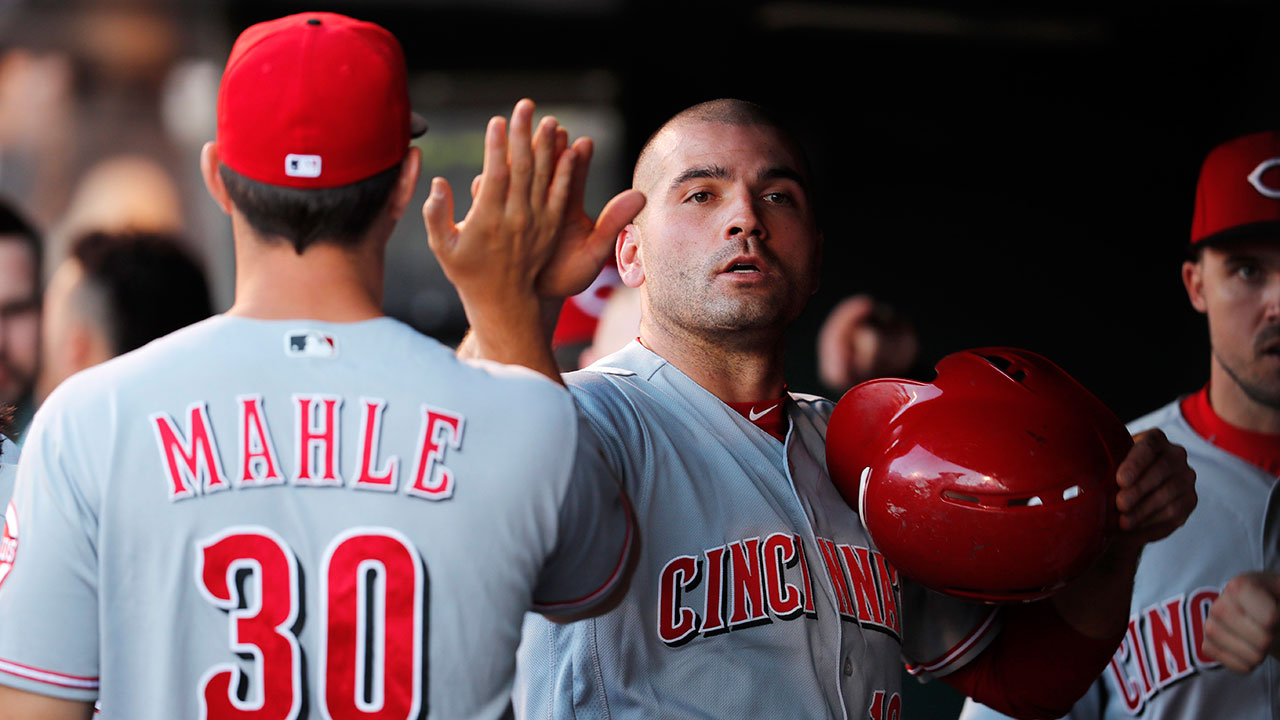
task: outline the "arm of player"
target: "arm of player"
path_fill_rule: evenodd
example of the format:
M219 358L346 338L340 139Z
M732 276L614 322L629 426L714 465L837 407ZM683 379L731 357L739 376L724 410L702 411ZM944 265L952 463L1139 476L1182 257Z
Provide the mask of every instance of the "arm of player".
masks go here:
M1160 430L1152 429L1135 436L1133 447L1118 468L1116 478L1119 489L1116 499L1120 531L1100 560L1077 580L1052 597L1054 607L1066 622L1083 635L1094 638L1115 638L1116 644L1127 627L1134 575L1142 549L1148 543L1166 537L1184 523L1196 505L1195 473L1188 464L1186 450L1170 442Z
M94 716L94 706L92 702L71 701L28 692L0 685L0 720L84 720Z
M556 158L556 184L567 155L572 166L567 185L568 196L549 247L527 245L502 247L501 252L486 258L491 272L497 274L513 268L524 278L534 275L533 293L523 284L505 287L494 283L490 288L499 292L464 292L459 280L446 267L446 274L458 287L472 330L457 350L461 357L480 357L524 365L560 381L549 343L563 300L586 289L612 254L617 235L644 206L644 196L636 190L625 190L609 201L596 219L585 211L585 190L593 147L590 138L579 138L569 147L567 132L556 126L545 136L541 125L532 145L534 157ZM436 180L424 211L430 238L434 232L443 237L448 233L442 218L452 218L452 201L444 182L441 196L436 200ZM500 162L506 155L491 151L487 141L485 171L471 186L477 203L491 185L485 175L498 175L505 171ZM518 153L512 153L509 171L513 180L519 172ZM512 148L518 147L515 130L521 104L512 118ZM432 229L432 212L440 217L438 232ZM532 103L526 102L531 115Z
M1211 608L1205 629L1204 652L1232 671L1243 674L1251 673L1269 656L1280 658L1280 574L1272 572L1257 572L1240 575L1230 580Z
M539 583L534 593L534 610L553 622L566 623L602 614L614 608L625 596L639 556L641 538L629 498L606 458L603 441L586 415L579 415L569 485L559 507L557 542L542 571Z

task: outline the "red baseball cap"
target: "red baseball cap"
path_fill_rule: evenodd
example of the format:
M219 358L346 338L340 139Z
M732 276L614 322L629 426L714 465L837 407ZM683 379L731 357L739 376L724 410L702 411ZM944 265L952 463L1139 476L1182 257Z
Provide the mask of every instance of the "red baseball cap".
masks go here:
M1280 237L1280 131L1266 131L1235 138L1214 148L1205 159L1199 176L1191 237L1192 245L1209 242L1220 242L1265 233Z
M272 185L306 189L331 188L361 181L397 165L404 158L410 139L426 132L426 122L410 110L404 56L396 37L380 26L334 13L312 12L288 16L250 26L236 39L221 80L217 109L217 144L221 161L240 175Z

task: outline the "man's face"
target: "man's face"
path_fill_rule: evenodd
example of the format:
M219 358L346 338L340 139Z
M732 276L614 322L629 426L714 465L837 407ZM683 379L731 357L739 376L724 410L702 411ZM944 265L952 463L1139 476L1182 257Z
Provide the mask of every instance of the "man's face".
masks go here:
M9 404L18 401L31 388L37 369L39 341L39 300L34 256L25 241L11 237L0 236L0 403Z
M1235 243L1220 248L1206 247L1199 263L1187 263L1184 274L1193 305L1207 314L1214 359L1254 402L1280 410L1280 240Z
M762 329L780 334L797 315L816 288L820 243L799 159L775 129L762 126L742 126L691 121L667 128L654 142L649 157L638 170L636 186L647 194L648 204L632 228L638 250L636 264L643 269L642 286L650 321L688 332L715 335L729 343L736 337L746 340ZM627 284L641 283L633 273Z

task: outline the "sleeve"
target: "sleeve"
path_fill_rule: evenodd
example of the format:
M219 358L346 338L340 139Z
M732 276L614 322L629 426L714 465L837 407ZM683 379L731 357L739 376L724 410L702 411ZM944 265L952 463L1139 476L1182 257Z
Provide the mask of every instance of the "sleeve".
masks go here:
M1000 615L996 607L958 599L929 590L905 577L903 583L903 614L904 620L902 652L907 671L921 681L943 677L972 661L991 643L998 633L1001 624Z
M0 544L0 683L31 692L76 701L91 701L98 696L98 635L96 515L65 463L75 453L61 447L60 420L45 413L38 416L28 436Z
M534 610L550 617L580 615L604 604L625 586L637 547L637 533L631 505L613 469L607 464L599 437L585 418L579 414L576 449L568 486L559 509L557 543L545 565L534 593Z
M1070 712L1058 720L1102 720L1105 701L1105 694L1102 681L1098 680L1091 685L1089 691L1075 704ZM967 698L962 712L958 720L1014 720L1009 716L1005 715L971 698Z
M1072 718L1098 717L1080 699L1092 690L1095 706L1100 706L1102 694L1098 678L1120 642L1120 636L1099 640L1082 635L1063 620L1051 603L1042 601L1031 604L1008 606L1004 632L976 661L947 677L946 681L959 691L1014 717L1029 718L1059 717L1068 712Z

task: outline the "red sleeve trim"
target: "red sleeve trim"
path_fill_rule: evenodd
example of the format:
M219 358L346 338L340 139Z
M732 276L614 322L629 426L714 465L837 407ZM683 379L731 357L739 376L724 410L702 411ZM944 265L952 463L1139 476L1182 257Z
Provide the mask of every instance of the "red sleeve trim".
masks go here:
M993 627L997 614L997 610L992 610L983 622L979 625L967 636L949 650L933 661L915 664L910 663L906 665L907 672L915 677L926 672L932 674L944 669L964 656L971 649L982 640Z
M5 660L0 659L0 672L9 674L18 677L60 687L74 689L95 690L99 688L99 677L75 676L36 668Z
M599 588L578 599L551 603L533 603L533 610L540 613L575 610L590 606L609 594L623 576L633 551L634 537L635 533L632 508L628 496L622 492L621 497L625 510L626 526L623 546L618 560L611 574Z

